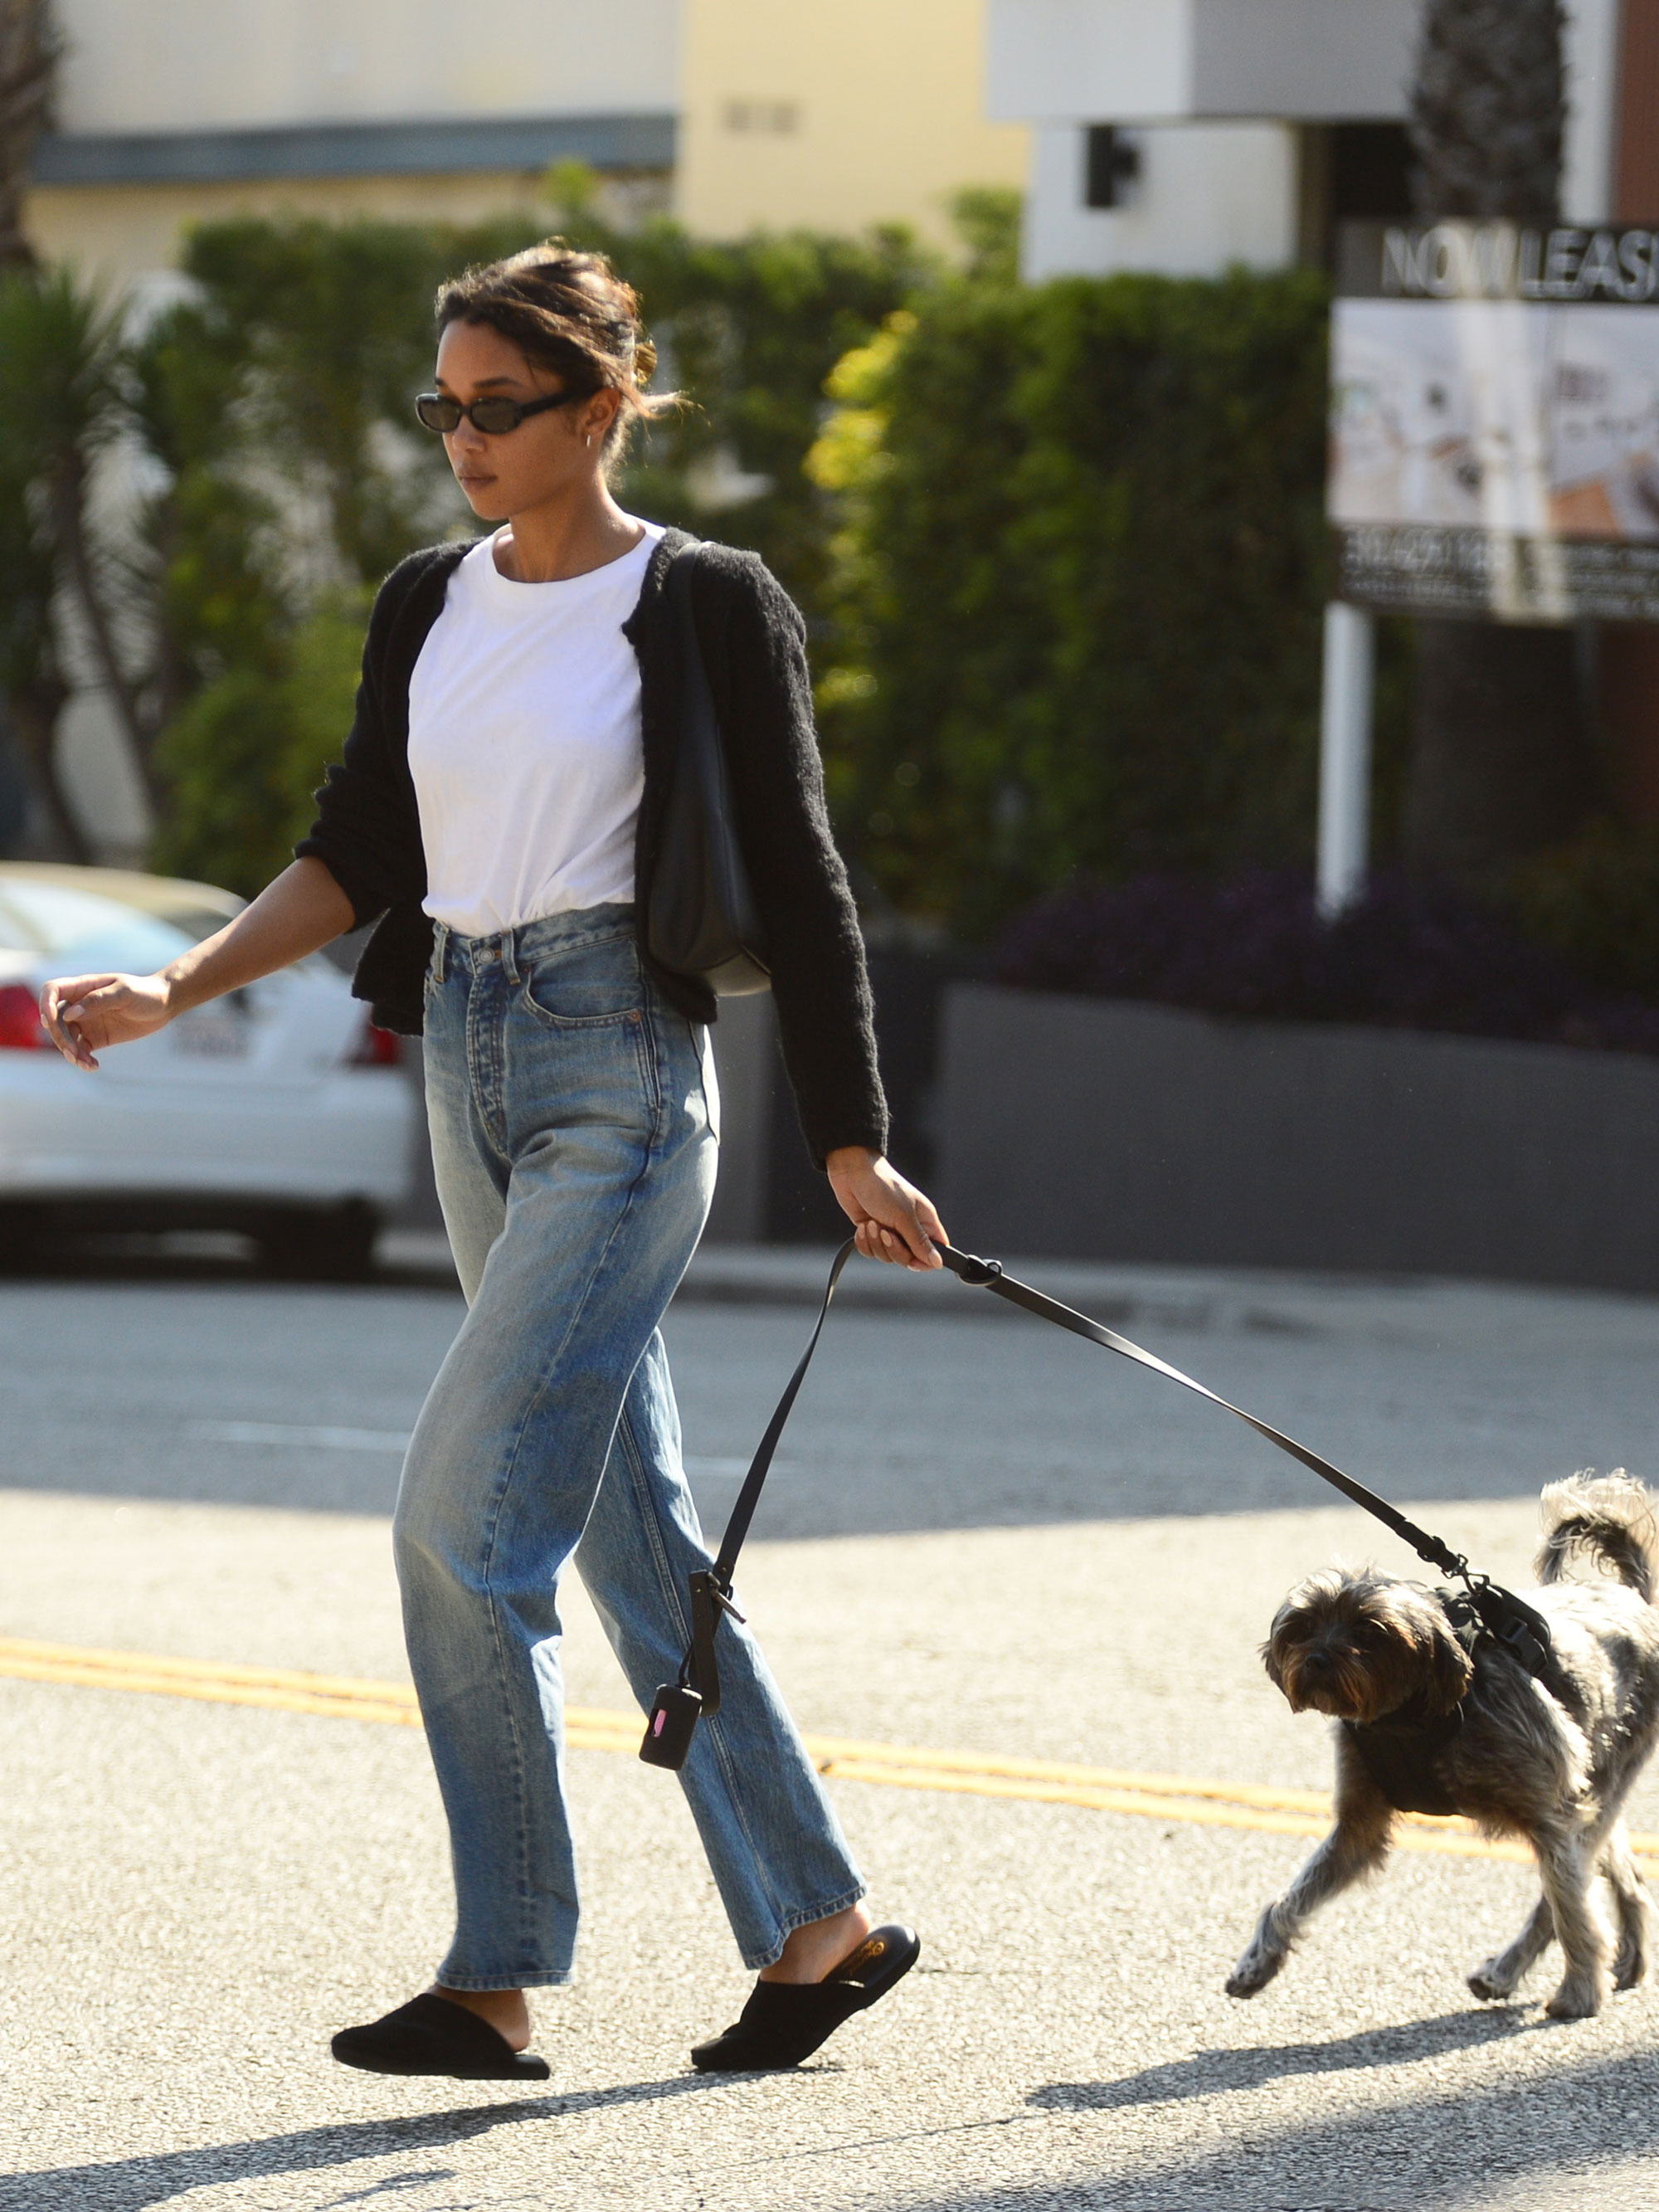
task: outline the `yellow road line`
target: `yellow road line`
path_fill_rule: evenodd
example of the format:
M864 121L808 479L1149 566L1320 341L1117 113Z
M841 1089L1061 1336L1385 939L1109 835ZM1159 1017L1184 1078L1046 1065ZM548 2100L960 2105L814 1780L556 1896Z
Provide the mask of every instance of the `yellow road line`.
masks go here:
M970 1773L1088 1789L1115 1788L1220 1799L1230 1803L1273 1810L1329 1815L1329 1793L1284 1790L1244 1784L1212 1784L1157 1773L1129 1772L1061 1762L1016 1759L998 1755L895 1747L841 1739L814 1738L814 1755L823 1760L897 1759L907 1767L945 1773Z
M1185 1795L1165 1795L1163 1790L1070 1786L985 1774L919 1770L906 1764L908 1754L897 1753L886 1762L830 1759L820 1768L830 1778L879 1783L891 1786L1069 1805L1194 1825L1210 1825L1293 1836L1322 1838L1330 1828L1329 1799L1303 1793L1327 1808L1322 1818L1261 1810L1239 1801L1248 1785L1241 1785L1239 1797L1230 1801L1225 1784L1161 1783ZM1530 1861L1533 1854L1519 1842L1484 1839L1465 1821L1406 1815L1395 1836L1397 1848L1433 1853ZM1659 1853L1659 1838L1632 1839L1637 1847L1647 1843Z
M805 1746L826 1778L892 1787L1069 1806L1163 1820L1305 1837L1322 1836L1331 1823L1328 1794L982 1753L901 1747L809 1735ZM415 1692L407 1686L285 1670L0 1638L0 1676L63 1685L150 1693L413 1727L421 1725ZM1462 1820L1408 1814L1396 1834L1400 1848L1425 1852L1528 1861L1531 1855L1521 1843L1487 1840ZM568 1747L632 1754L639 1747L641 1723L635 1714L568 1706L565 1717ZM1631 1838L1638 1855L1659 1863L1659 1835Z

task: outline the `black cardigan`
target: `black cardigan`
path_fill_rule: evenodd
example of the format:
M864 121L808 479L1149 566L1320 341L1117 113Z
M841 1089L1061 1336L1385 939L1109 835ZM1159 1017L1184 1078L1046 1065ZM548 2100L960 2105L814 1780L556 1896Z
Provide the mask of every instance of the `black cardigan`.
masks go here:
M697 559L692 610L727 757L739 839L771 951L774 994L784 1058L814 1160L844 1145L885 1152L887 1129L862 940L844 868L832 841L823 795L800 614L757 555L710 544ZM359 927L380 918L353 982L381 1026L418 1035L433 926L421 908L428 882L416 796L408 762L409 688L417 654L444 605L449 578L471 546L454 542L410 555L381 586L370 618L354 721L341 763L329 767L313 830L295 850L325 864L351 902ZM666 793L676 755L682 686L678 643L663 592L668 563L686 537L672 529L652 554L635 610L623 627L641 665L644 785L636 837L635 897L641 940ZM717 1005L704 985L657 968L641 943L641 957L663 994L693 1021L713 1021Z

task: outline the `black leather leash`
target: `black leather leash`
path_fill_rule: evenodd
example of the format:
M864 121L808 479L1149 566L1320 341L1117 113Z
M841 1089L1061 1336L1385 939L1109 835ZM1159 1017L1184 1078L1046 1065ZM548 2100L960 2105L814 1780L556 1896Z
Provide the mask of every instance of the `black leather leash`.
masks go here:
M939 1244L940 1259L966 1285L982 1287L1039 1318L1048 1321L1169 1379L1230 1413L1384 1524L1411 1547L1422 1560L1464 1583L1469 1601L1485 1627L1528 1672L1547 1682L1557 1674L1547 1623L1535 1607L1471 1570L1467 1559L1417 1525L1376 1493L1319 1455L1099 1322L1006 1274L1000 1263Z
M1334 1463L1105 1326L1006 1273L1000 1264L940 1244L940 1259L966 1286L984 1288L1011 1304L1170 1380L1234 1415L1389 1528L1428 1564L1462 1582L1484 1629L1530 1673L1553 1687L1556 1669L1547 1623L1527 1601L1473 1571L1467 1559ZM742 1620L732 1600L732 1576L779 1440L816 1349L836 1286L856 1245L850 1238L836 1254L811 1334L755 1454L732 1510L714 1567L690 1577L692 1638L676 1683L659 1686L639 1755L647 1763L678 1770L688 1754L697 1719L717 1711L720 1698L715 1638L723 1613Z
M1413 1548L1420 1559L1447 1574L1468 1578L1468 1561L1432 1534L1422 1530L1384 1499L1310 1449L1218 1395L1197 1381L1088 1316L1006 1274L1000 1263L939 1245L940 1259L966 1285L986 1288L1008 1302L1170 1379L1231 1413L1383 1522Z
M719 1553L711 1570L699 1571L690 1577L692 1640L683 1662L677 1683L659 1686L648 1717L639 1756L647 1763L678 1771L684 1765L698 1719L716 1712L721 1701L715 1638L723 1613L743 1619L732 1600L732 1581L737 1559L751 1522L778 1443L817 1347L839 1280L857 1245L850 1237L836 1252L811 1334L756 1451L730 1515Z

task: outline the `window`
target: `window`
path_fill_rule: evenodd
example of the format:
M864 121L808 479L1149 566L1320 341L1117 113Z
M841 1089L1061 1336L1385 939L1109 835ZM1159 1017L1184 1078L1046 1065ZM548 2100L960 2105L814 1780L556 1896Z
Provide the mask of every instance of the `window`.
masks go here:
M1124 204L1126 185L1139 176L1140 165L1139 149L1122 130L1112 125L1094 125L1085 127L1085 205L1091 209L1110 209Z
M721 104L721 119L724 129L737 134L775 137L793 135L799 129L800 110L797 103L787 100L751 99L729 99Z
M1410 173L1413 159L1404 125L1348 123L1304 126L1301 132L1300 258L1334 271L1337 241L1341 226L1347 222L1398 222L1411 215Z

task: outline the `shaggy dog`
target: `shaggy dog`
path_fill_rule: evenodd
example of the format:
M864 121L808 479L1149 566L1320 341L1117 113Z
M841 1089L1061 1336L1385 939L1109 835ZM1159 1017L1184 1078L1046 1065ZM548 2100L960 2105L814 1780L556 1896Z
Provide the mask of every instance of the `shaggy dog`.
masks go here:
M1398 1810L1463 1814L1489 1835L1519 1834L1536 1855L1544 1893L1516 1940L1468 1977L1481 1999L1506 1999L1555 1936L1560 1940L1566 1971L1546 2009L1558 2019L1595 2014L1608 1989L1633 1987L1647 1970L1650 1900L1630 1851L1621 1808L1659 1734L1659 1612L1654 1606L1658 1534L1646 1489L1620 1470L1601 1480L1583 1474L1545 1489L1538 1587L1525 1596L1549 1623L1554 1660L1540 1680L1490 1637L1474 1633L1452 1595L1369 1571L1316 1574L1291 1592L1279 1610L1261 1656L1293 1711L1317 1710L1336 1721L1336 1824L1283 1895L1268 1905L1225 1987L1236 1997L1251 1997L1274 1977L1318 1906L1385 1863ZM1606 1877L1617 1910L1617 1936L1610 1933L1591 1893L1595 1875ZM1594 1561L1603 1578L1593 1584L1560 1579L1575 1553Z

